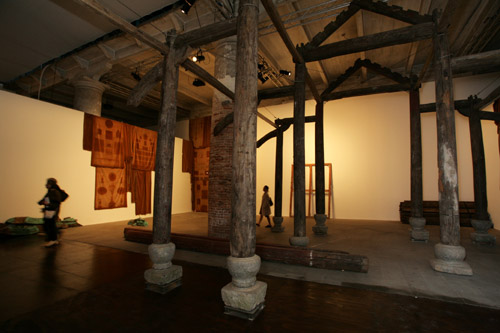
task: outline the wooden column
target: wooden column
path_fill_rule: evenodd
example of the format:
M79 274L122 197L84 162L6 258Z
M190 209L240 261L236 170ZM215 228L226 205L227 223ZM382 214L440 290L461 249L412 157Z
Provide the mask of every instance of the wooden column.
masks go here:
M418 88L410 90L410 130L411 152L411 216L409 222L412 228L410 234L411 239L417 241L427 241L429 238L429 233L424 228L426 221L423 215L423 192L422 169L422 155L421 124L419 92Z
M172 49L168 56L164 57L163 70L164 75L162 83L162 103L159 115L156 159L155 166L154 212L153 213L153 243L159 244L170 242L171 226L172 194L173 170L173 166L175 139L175 134L177 103L177 92L179 72L179 65L176 61L179 51Z
M234 110L234 137L232 167L232 204L230 250L231 255L227 260L228 270L232 277L232 281L221 289L221 293L225 306L225 313L231 315L253 320L264 307L267 284L261 281L257 281L256 276L260 268L261 260L259 256L255 255L256 241L255 235L256 221L256 134L258 97L257 92L258 36L258 0L240 0L238 9L236 67L235 99Z
M316 210L315 218L316 224L313 228L313 232L317 235L326 235L328 228L325 224L326 220L325 209L325 184L324 161L324 103L322 102L316 104L315 131L315 166Z
M479 110L474 104L474 98L469 97L470 107L469 123L471 146L473 169L474 193L475 206L476 212L474 218L470 221L475 230L471 235L472 243L486 245L493 245L497 242L495 236L488 234L488 230L493 226L488 212L487 189L485 159L483 136Z
M455 129L454 101L448 39L445 31L439 31L436 24L434 37L435 77L437 133L439 178L438 184L439 194L440 236L440 243L435 246L435 254L437 259L430 262L435 270L454 274L471 275L472 271L469 265L464 262L465 254L465 249L460 246L460 234L459 211L457 156Z
M177 265L172 265L171 261L175 252L175 246L171 241L171 225L172 191L175 130L177 105L176 100L179 71L179 60L185 56L185 49L177 50L171 48L170 52L166 55L163 64L164 75L162 83L162 103L159 115L159 123L155 168L154 210L153 223L153 242L148 248L150 258L153 263L153 267L145 271L146 289L159 293L164 294L181 285L182 267ZM168 42L172 42L172 38Z
M305 63L296 63L295 70L294 97L293 142L293 154L294 174L293 178L294 186L294 236L290 238L291 245L300 246L305 246L309 243L306 234L305 201L305 143L304 139L305 127L305 82L306 68Z
M254 1L240 1L240 16L238 22L237 54L234 115L234 136L232 178L233 185L232 202L232 228L230 241L231 255L240 258L253 256L255 252L256 182L256 115L258 100L257 91L258 37L257 33L258 17L258 8L254 8Z
M282 215L283 181L283 128L281 124L276 130L276 139L275 172L275 186L274 215L273 219L274 225L271 230L274 232L283 232L284 228L282 225L283 219Z

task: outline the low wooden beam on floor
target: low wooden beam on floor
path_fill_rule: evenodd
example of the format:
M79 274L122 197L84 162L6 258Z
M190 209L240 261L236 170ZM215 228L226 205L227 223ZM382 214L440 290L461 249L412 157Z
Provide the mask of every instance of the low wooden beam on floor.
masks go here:
M313 248L308 248L284 246L264 243L256 243L256 253L264 260L294 265L298 265L324 269L365 273L368 272L369 262L367 256L351 254L343 251L325 250ZM178 249L221 255L229 255L229 241L218 238L172 233L171 238ZM129 241L146 244L150 244L152 239L152 235L150 230L127 227L124 230L124 238Z

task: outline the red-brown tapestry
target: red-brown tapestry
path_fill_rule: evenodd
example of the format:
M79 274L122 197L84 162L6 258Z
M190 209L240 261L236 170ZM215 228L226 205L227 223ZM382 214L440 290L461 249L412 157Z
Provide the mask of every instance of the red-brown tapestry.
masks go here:
M149 171L132 170L132 178L133 184L132 189L132 202L135 203L135 215L143 215L151 213L151 172Z
M94 204L96 210L103 209L107 209L123 207L127 207L127 196L125 176L125 169L96 167L95 206Z
M99 117L94 117L93 122L93 134L92 157L91 165L96 167L119 168L124 168L124 148L123 143L124 129L124 125L123 123Z
M493 111L497 113L500 113L500 99L497 99L493 104ZM499 147L499 154L500 152L500 122L495 122L495 123L497 126L498 139Z
M149 171L153 171L155 167L156 146L157 142L157 132L137 127L133 127L132 141L133 157L132 168L136 170Z

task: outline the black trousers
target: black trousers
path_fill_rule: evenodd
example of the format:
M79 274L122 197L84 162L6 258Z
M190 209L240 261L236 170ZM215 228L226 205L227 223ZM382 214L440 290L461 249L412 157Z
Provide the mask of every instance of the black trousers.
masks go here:
M57 234L58 232L56 224L56 217L52 218L44 218L44 229L47 236L48 241L53 241L57 240Z

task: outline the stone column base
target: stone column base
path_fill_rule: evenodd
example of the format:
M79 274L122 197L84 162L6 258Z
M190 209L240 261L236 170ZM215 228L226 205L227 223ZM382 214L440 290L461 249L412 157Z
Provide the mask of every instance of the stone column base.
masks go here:
M222 288L221 293L225 306L225 312L223 313L230 315L250 320L255 319L265 306L265 297L267 289L267 284L261 281L257 281L253 286L246 288L241 288L237 287L231 282Z
M313 231L315 235L327 235L328 228L325 224L327 217L325 214L316 214L315 213L314 218L316 222L316 225L312 227Z
M305 236L303 237L301 237L293 236L289 238L290 245L294 246L307 247L307 246L309 243L309 238Z
M472 275L473 273L471 267L464 261L466 253L465 254L465 249L461 246L444 245L444 244L439 243L435 245L435 253L436 259L432 259L430 262L431 266L435 271L459 275Z
M182 285L182 267L177 265L173 265L166 269L156 269L152 268L145 271L144 276L146 280L146 289L155 292L162 294L165 294L174 289Z
M279 233L284 231L285 229L286 228L282 226L283 221L283 217L279 217L275 216L273 218L274 225L271 229L272 232Z
M420 241L427 242L429 238L429 233L428 231L424 229L425 223L426 225L426 218L410 217L409 220L409 224L411 225L410 236L411 240L414 241Z
M477 245L481 245L494 246L496 243L496 237L490 234L488 234L488 230L494 226L490 220L483 220L471 219L471 223L475 230L475 232L471 233L471 237L473 244Z

